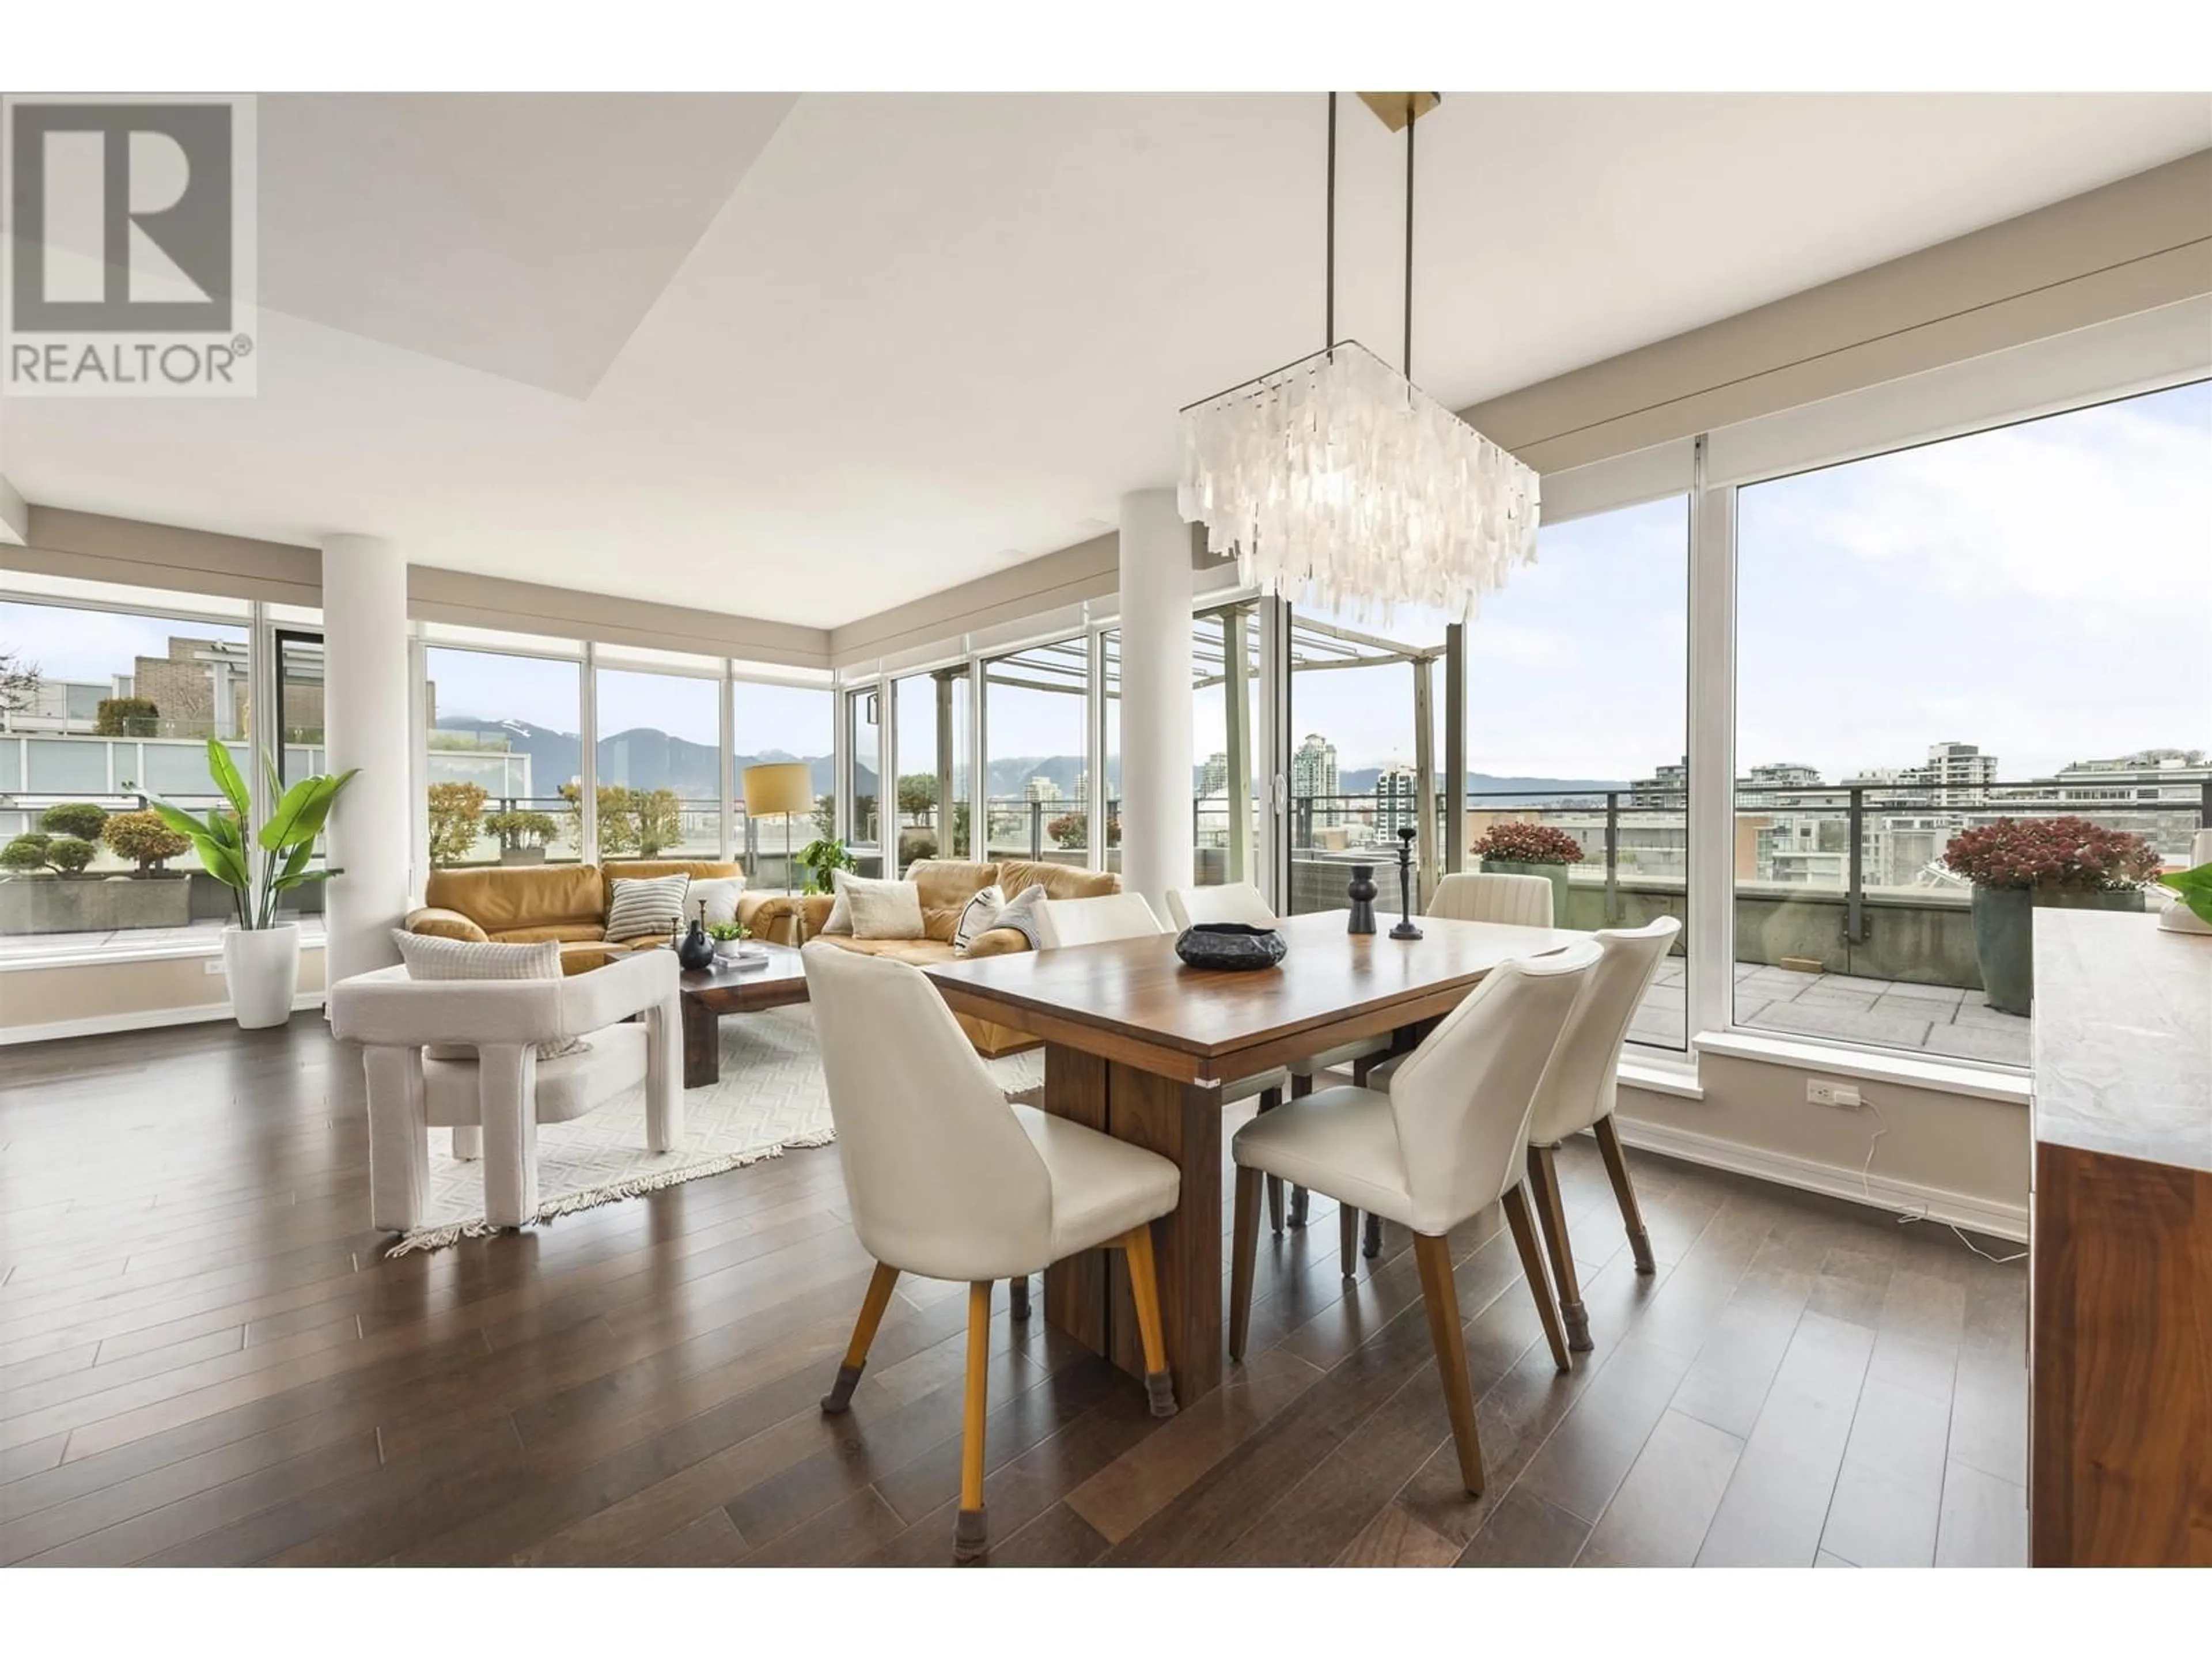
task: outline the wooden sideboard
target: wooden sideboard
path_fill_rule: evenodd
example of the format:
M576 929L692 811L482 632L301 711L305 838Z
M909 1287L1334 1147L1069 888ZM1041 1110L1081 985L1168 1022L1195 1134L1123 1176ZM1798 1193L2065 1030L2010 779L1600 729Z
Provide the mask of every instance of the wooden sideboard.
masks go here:
M2035 1565L2212 1565L2212 938L2160 932L2150 915L2038 908L2034 921L2030 1510Z

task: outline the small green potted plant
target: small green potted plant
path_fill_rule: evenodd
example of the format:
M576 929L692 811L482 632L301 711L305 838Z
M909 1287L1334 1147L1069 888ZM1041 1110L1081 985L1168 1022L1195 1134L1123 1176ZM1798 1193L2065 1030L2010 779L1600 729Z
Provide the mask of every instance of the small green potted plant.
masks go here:
M1972 920L1977 961L1989 1006L2002 1012L2026 1017L2033 1000L2032 912L2034 908L2070 908L2141 911L2144 907L2143 884L2158 872L2158 854L2141 835L2110 830L2071 816L2042 819L2002 818L1962 830L1948 843L1942 860L1947 868L1972 883Z
M714 954L718 958L731 959L750 953L744 950L745 942L750 938L750 930L742 924L735 922L716 922L707 924L705 931L714 942Z
M1553 926L1565 925L1570 866L1583 860L1583 851L1574 837L1551 825L1512 820L1494 824L1472 848L1484 872L1534 875L1547 879L1553 886Z
M811 842L797 854L796 862L805 873L805 893L810 895L830 894L835 890L834 874L838 871L857 872L860 864L842 839L822 837Z

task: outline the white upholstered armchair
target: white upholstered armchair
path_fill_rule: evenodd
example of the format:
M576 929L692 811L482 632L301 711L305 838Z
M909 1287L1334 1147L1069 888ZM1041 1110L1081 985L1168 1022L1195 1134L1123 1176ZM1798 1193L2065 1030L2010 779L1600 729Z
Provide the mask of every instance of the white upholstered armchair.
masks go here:
M633 953L589 974L542 980L415 981L398 966L345 979L331 988L328 1000L334 1036L363 1044L370 1123L372 1223L379 1229L404 1231L420 1225L428 1183L428 1129L434 1125L454 1128L457 1154L469 1156L481 1136L487 1219L495 1225L520 1226L538 1211L536 1125L578 1117L642 1082L646 1086L646 1140L650 1151L667 1151L683 1138L678 967L672 951ZM581 1051L541 1061L538 1045L584 1038ZM428 1058L425 1047L474 1052L467 1057Z

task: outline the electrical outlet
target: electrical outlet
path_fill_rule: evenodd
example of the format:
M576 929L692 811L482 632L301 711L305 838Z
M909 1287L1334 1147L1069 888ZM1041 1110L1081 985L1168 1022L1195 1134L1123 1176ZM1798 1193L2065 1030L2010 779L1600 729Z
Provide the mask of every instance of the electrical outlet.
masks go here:
M223 971L223 963L220 957L211 957L204 960L204 974L208 976L220 976Z
M1809 1103L1845 1109L1859 1109L1863 1103L1858 1088L1854 1085L1830 1079L1808 1079L1806 1089L1806 1098Z

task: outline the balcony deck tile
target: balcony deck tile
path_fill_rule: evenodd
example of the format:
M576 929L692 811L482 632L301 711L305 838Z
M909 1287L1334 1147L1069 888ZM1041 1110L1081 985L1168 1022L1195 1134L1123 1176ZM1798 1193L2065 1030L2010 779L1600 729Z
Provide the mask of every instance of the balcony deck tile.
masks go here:
M1932 1023L1929 1018L1879 1014L1869 1009L1792 1002L1771 1006L1761 1013L1759 1024L1767 1029L1900 1048L1921 1048L1926 1041Z
M1928 1053L2024 1066L2029 1062L2028 1021L2007 1015L2017 1030L1993 1025L1954 1024L1933 1026L1923 1047Z

